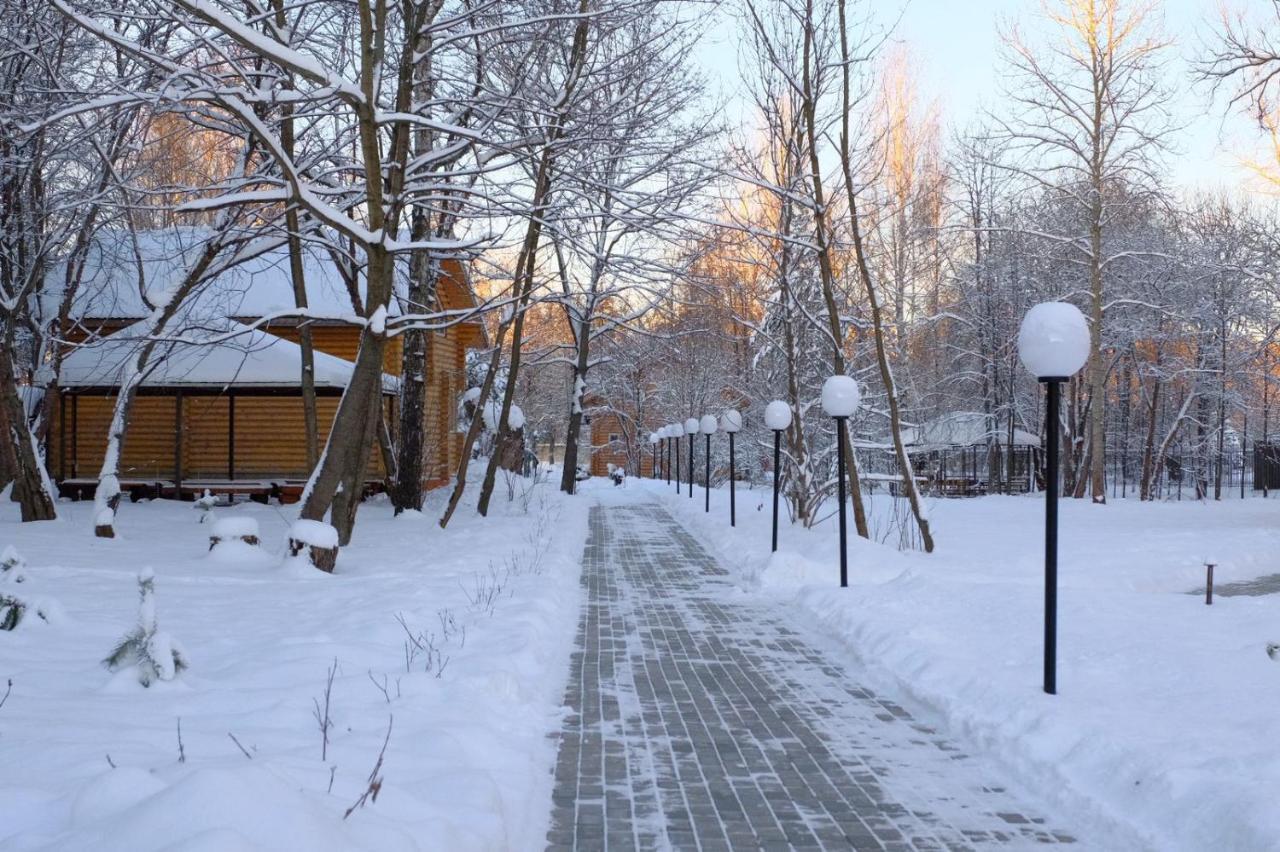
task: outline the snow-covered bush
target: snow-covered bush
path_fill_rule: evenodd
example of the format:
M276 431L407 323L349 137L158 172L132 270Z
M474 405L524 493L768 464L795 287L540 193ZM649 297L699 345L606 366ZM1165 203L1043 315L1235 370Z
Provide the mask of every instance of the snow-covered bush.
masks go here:
M115 671L128 666L135 666L139 682L146 688L157 680L170 681L188 667L188 660L181 646L168 633L158 630L154 596L154 574L150 569L146 569L138 575L140 602L137 626L125 636L107 658L103 662L110 670Z

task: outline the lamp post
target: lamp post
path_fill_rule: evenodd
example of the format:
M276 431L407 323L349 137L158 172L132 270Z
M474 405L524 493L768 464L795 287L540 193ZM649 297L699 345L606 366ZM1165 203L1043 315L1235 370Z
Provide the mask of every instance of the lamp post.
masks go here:
M656 433L651 432L648 438L651 445L652 452L651 479L656 479L658 474L658 443L659 439Z
M769 403L765 410L765 425L774 432L773 497L772 552L776 552L778 548L778 523L780 468L781 455L780 450L781 436L783 431L790 427L792 419L792 412L790 406L785 402L778 399Z
M1046 694L1056 694L1057 572L1059 464L1060 386L1083 367L1089 356L1090 332L1084 316L1074 305L1057 301L1033 306L1023 319L1018 336L1018 350L1023 366L1046 385L1046 458L1045 481L1046 491L1044 637L1043 689Z
M688 469L688 496L692 500L694 481L694 440L700 429L700 419L691 417L686 420L684 424L684 430L688 437L689 445L687 471Z
M733 409L729 409L723 413L720 419L720 429L728 435L729 441L729 465L730 469L729 482L731 527L736 527L735 476L735 436L742 426L742 418L741 413Z
M705 451L704 455L705 467L704 479L705 501L704 511L709 513L709 486L711 467L710 448L711 435L717 430L717 418L713 415L704 415L700 420L700 430L705 437Z
M848 587L847 555L847 531L845 485L845 425L847 418L856 412L860 399L860 391L856 382L851 376L833 375L825 381L822 393L822 405L824 412L836 420L837 434L839 515L840 555L840 587Z
M671 480L671 453L670 428L669 424L664 426L659 430L664 442L664 456L665 476L668 486Z
M680 439L683 434L683 428L677 424L672 424L670 427L673 446L675 454L674 477L677 495L679 493L681 484L680 478L681 462L681 458Z

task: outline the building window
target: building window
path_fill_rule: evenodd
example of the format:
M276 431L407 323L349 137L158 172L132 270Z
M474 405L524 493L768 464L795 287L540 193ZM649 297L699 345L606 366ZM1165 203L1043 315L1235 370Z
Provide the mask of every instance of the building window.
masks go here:
M616 433L610 433L608 439L610 444L614 443L619 441L620 436Z

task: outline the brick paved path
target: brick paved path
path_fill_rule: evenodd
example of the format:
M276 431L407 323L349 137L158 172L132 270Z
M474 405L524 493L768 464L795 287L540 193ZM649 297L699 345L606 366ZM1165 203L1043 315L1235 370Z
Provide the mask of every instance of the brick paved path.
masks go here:
M590 851L641 849L917 849L1024 848L1075 840L988 776L992 773L889 699L870 690L819 651L785 616L737 591L715 560L658 505L594 507L583 568L587 596L565 702L570 713L560 737L549 848Z

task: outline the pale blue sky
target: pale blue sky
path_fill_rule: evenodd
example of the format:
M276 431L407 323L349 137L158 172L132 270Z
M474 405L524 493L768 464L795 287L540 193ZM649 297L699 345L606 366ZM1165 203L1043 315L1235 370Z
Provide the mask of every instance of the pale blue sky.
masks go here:
M875 13L886 26L902 16L892 38L911 47L925 98L936 101L948 126L964 126L983 106L999 110L1000 29L1010 22L1019 21L1028 40L1035 41L1041 0L872 0ZM1241 186L1252 182L1239 162L1259 145L1259 136L1245 117L1226 113L1222 103L1209 103L1207 91L1190 80L1189 61L1198 54L1213 22L1221 0L1162 0L1163 32L1172 43L1168 64L1169 84L1176 97L1170 108L1184 128L1174 138L1177 149L1168 155L1169 179L1174 186L1189 190ZM726 22L711 32L700 54L711 75L725 88L730 117L743 107L734 105L737 71L733 25Z
M998 109L999 30L1013 20L1022 22L1027 39L1034 42L1040 0L912 0L907 3L895 36L910 46L920 61L919 71L950 121L962 125L965 117L985 104ZM1256 144L1256 136L1246 118L1224 114L1224 104L1210 104L1207 91L1192 82L1188 72L1189 63L1198 54L1216 16L1217 0L1162 0L1163 32L1172 43L1169 64L1170 85L1177 98L1170 106L1185 129L1174 137L1179 150L1170 155L1170 179L1183 188L1207 188L1224 183L1234 185L1246 177L1237 160ZM901 4L883 3L886 14Z

